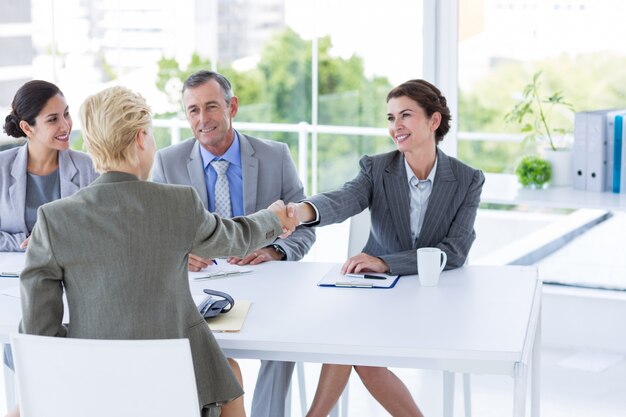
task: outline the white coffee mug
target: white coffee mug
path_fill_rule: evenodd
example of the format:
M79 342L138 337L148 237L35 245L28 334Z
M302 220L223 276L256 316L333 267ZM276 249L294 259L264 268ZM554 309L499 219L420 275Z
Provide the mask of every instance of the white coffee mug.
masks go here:
M424 247L417 250L417 261L419 281L422 286L436 286L438 283L439 277L447 262L447 257L446 253L435 247Z

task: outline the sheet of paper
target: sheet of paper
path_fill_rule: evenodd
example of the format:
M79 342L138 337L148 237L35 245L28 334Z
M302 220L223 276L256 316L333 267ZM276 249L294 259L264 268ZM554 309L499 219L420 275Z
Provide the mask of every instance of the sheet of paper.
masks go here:
M245 267L237 265L232 265L224 262L217 265L212 265L198 272L189 272L189 279L194 280L217 279L235 275L243 274L252 272L252 269Z
M341 274L341 264L336 264L330 269L318 283L319 286L349 287L362 288L389 288L393 287L399 277L398 275L390 275L379 273L369 273L355 274L359 276L350 276L350 274L345 275Z

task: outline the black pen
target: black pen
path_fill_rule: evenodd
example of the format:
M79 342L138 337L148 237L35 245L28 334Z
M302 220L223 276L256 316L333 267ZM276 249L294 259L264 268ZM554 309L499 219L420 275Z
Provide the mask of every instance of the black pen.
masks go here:
M370 274L345 274L345 276L355 278L373 279L380 280L386 280L387 278L383 276L372 275Z
M13 272L0 272L0 277L7 278L19 278L19 273Z

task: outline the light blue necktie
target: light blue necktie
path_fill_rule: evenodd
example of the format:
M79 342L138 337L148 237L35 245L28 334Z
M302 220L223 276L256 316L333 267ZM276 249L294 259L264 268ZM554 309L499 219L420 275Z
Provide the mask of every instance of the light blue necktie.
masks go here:
M215 185L215 213L221 217L228 218L232 217L230 195L228 179L226 175L229 166L229 162L224 160L213 160L211 164L215 170L218 176Z

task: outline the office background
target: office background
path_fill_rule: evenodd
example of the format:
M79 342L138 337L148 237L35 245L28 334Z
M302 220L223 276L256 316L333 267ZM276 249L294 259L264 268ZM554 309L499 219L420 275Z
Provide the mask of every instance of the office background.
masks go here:
M572 1L422 0L355 1L255 0L26 0L0 3L0 107L6 115L13 94L23 82L37 77L58 83L66 95L75 122L73 148L83 147L76 112L84 97L109 85L121 84L139 91L153 107L158 143L162 147L190 136L180 105L181 78L199 67L209 67L225 73L232 80L241 105L236 121L241 131L288 143L308 194L331 189L355 175L360 155L394 149L385 129L385 96L390 87L411 78L426 78L439 86L448 98L456 124L442 145L445 151L490 174L512 175L517 159L526 152L541 152L540 146L523 143L518 127L504 122L504 114L511 108L534 73L541 70L544 87L562 92L578 111L626 107L626 47L623 20L626 4L617 0ZM610 283L614 291L574 287L565 292L552 288L546 298L546 332L553 331L543 339L559 348L589 349L593 352L621 354L619 332L606 318L624 314L622 290L626 288L626 268L618 240L626 222L619 210L607 210L610 215L588 227L588 223L571 226L577 232L563 237L554 225L574 222L572 216L585 207L546 208L540 204L505 204L483 204L477 224L478 238L469 261L476 262L505 247L539 254L532 260L551 279L563 279L589 287L603 287ZM309 259L340 260L342 249L328 245L329 241L341 246L347 225L323 232ZM537 249L532 243L539 235L559 244ZM572 264L572 259L588 258L591 264ZM623 366L623 360L601 372L610 372ZM577 336L572 335L573 323L582 323ZM582 322L576 311L587 311ZM8 142L8 138L0 137L0 146ZM600 374L589 374L589 381Z

